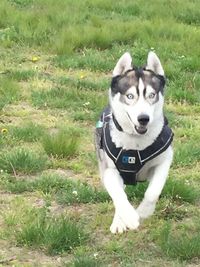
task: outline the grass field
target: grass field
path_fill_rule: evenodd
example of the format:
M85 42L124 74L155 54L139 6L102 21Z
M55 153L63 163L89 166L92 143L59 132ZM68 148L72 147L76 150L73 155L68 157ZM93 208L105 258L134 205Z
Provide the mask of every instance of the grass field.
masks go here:
M200 173L200 8L200 1L162 0L148 1L78 0L0 0L0 7L0 194L0 266L25 266L114 267L153 267L168 266L173 267L200 266ZM112 70L119 57L126 51L130 51L136 65L144 64L149 50L154 50L159 55L167 76L166 102L165 111L175 135L174 144L175 155L169 178L156 209L155 215L143 222L138 231L130 231L122 235L112 235L109 230L114 211L112 202L102 186L99 177L93 142L93 134L96 121L102 109L107 103L107 96ZM145 183L134 187L128 187L127 192L132 202L136 207L141 200L147 186Z

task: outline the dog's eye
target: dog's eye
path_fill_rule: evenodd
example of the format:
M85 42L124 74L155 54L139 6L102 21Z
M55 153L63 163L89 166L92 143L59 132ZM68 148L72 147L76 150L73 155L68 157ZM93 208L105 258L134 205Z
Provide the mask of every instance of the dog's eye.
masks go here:
M132 94L128 94L126 95L129 100L130 100L134 99L134 95Z
M157 95L154 93L150 93L148 97L150 99L155 99L153 98Z

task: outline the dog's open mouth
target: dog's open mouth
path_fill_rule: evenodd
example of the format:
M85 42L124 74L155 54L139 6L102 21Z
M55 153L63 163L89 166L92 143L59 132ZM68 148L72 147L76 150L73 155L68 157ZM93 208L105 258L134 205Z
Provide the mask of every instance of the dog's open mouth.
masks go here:
M135 126L135 129L137 133L141 134L145 134L147 132L147 128L145 126L139 125L141 126Z
M143 135L141 134L145 134L147 131L147 130L146 126L142 125L137 126L135 125L134 124L132 121L130 116L128 112L127 111L127 115L129 119L131 124L133 125L131 126L134 126L137 133Z

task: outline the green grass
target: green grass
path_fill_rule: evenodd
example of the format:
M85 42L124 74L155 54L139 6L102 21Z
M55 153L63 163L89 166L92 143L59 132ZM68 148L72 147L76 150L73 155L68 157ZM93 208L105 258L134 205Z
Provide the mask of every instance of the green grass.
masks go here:
M8 191L12 193L22 193L28 191L28 192L32 192L33 190L33 183L31 181L27 180L16 180L16 178L7 174L8 173L2 173L0 181L2 188L3 188Z
M31 174L36 173L43 170L47 167L47 156L38 151L36 152L24 147L18 147L14 148L9 151L1 151L0 156L0 169L4 171L5 172L11 173L14 175L22 173L25 174Z
M96 189L92 187L85 183L76 182L71 179L65 179L59 175L53 174L44 174L37 179L33 180L25 179L17 179L14 177L5 174L5 175L1 177L1 183L4 188L10 192L14 193L31 192L37 190L44 193L46 195L51 195L59 202L57 203L65 204L69 205L77 203L95 203L108 201L110 199L106 191Z
M0 77L0 110L6 106L8 104L13 103L13 102L18 100L20 96L20 90L19 85L12 80L7 78L4 78Z
M76 247L82 244L87 235L82 234L82 230L78 228L76 223L73 222L70 218L64 217L50 217L42 211L37 213L34 218L30 222L23 226L21 230L17 233L16 238L18 245L24 245L36 247L44 249L49 254L54 255L62 253L71 250Z
M181 199L176 198L176 200L171 199L168 197L167 197L160 200L157 206L157 215L160 220L163 220L169 222L169 221L178 223L179 222L183 221L187 218L188 219L190 215L189 216L188 209L188 204L182 202Z
M72 184L68 183L68 188L65 187L57 192L57 201L61 204L65 204L69 205L73 203L95 203L108 201L111 199L110 198L107 193L108 192L102 191L98 191L97 189L93 188L86 184ZM66 193L67 191L67 195Z
M44 149L49 156L53 156L57 158L66 158L75 157L79 150L79 143L80 135L77 129L69 128L65 128L67 129L60 129L58 132L44 135L42 142Z
M96 51L96 49L84 49L83 52L85 56L81 54L77 54L69 56L70 55L57 55L53 60L54 65L63 69L67 69L71 68L76 69L82 69L82 68L91 70L96 71L102 71L107 72L113 68L114 62L113 55L116 55L117 58L117 48L119 51L120 47L118 45L115 49L109 50L111 49L106 49L102 51Z
M76 256L76 260L75 258L73 265L72 263L72 267L97 267L102 265L94 258L88 257L89 256L82 257L84 256L80 257L81 256L77 257Z
M175 201L183 202L194 203L200 199L199 196L199 190L192 186L187 184L184 180L173 180L173 178L170 178L167 182L165 186L161 195L161 197L166 197L171 199ZM131 186L127 186L126 191L129 197L129 199L133 200L138 199L142 200L143 197L148 185L147 183L137 183L139 184L135 187Z
M52 255L60 254L66 251L69 251L80 245L84 244L87 236L81 228L77 224L74 220L66 215L54 216L49 212L47 207L36 209L37 208L32 208L27 205L19 206L23 204L18 201L18 205L20 208L16 211L14 220L9 214L5 219L7 226L10 230L17 225L17 229L14 233L10 233L11 235L14 234L14 238L15 238L18 245L41 249L46 253ZM20 221L16 222L16 217L20 216Z
M161 238L161 248L166 255L171 258L177 258L183 261L187 260L186 261L190 260L194 258L199 258L200 256L200 234L192 233L192 231L189 231L183 224L183 229L179 230L178 234L173 232L173 234L169 223L167 223L163 228L161 234L160 232ZM198 231L198 226L196 230Z
M199 196L199 190L188 183L188 180L183 179L179 180L173 180L173 178L169 178L163 190L162 195L162 196L172 198L173 200L182 201L190 203L194 203L200 199Z
M22 267L28 266L95 266L138 267L145 266L182 267L200 265L199 244L199 188L200 156L199 142L200 122L200 60L199 1L143 1L85 0L81 1L25 0L1 0L0 5L0 184L0 215L1 219L0 242L1 259L6 259L16 255L16 260L10 264ZM98 167L93 144L95 124L102 110L108 103L108 90L114 66L121 55L128 50L133 56L133 64L137 66L145 66L148 50L154 50L158 55L163 65L167 79L167 85L165 93L165 111L174 133L174 158L169 177L153 216L142 223L138 231L129 231L125 234L113 236L108 232L114 212L113 205L99 178ZM126 191L132 204L136 207L142 199L148 184L139 182L136 187L127 186Z
M9 77L14 80L19 81L27 81L35 76L35 71L31 70L18 70L20 71L16 70L18 71L11 71L8 76Z
M69 205L77 203L93 203L106 202L110 200L110 198L106 191L97 189L92 187L85 183L77 182L72 179L68 178L64 179L61 175L47 173L42 175L35 180L23 179L17 179L14 177L6 175L1 178L1 183L4 188L10 192L14 193L31 192L37 190L42 192L46 195L51 195L56 199L58 203L65 204ZM170 179L167 183L165 187L161 196L172 201L175 201L180 204L185 202L195 204L199 199L199 190L193 186L189 185L184 181L179 181ZM135 187L131 186L127 186L126 190L128 197L130 201L135 201L142 200L144 194L147 187L147 183L140 183Z
M10 3L19 7L24 7L28 6L34 2L34 0L9 0Z
M42 137L44 134L44 128L30 121L31 122L28 122L23 125L21 125L17 127L10 127L8 131L12 138L26 142L32 142L37 141L42 138Z
M176 150L174 158L174 165L177 166L186 166L191 165L200 160L200 151L198 143L198 139L196 139L182 143L177 143L176 146Z
M89 72L87 76L87 73L81 73L80 72L79 77L70 78L66 77L61 77L58 81L61 85L65 85L69 87L69 86L74 87L80 90L83 89L94 91L105 91L105 88L108 88L110 80L106 79L99 79L97 80L93 78L95 77L91 77L89 76ZM87 77L88 75L89 77Z
M32 94L32 101L35 106L40 108L44 108L47 107L52 108L67 109L72 112L74 110L82 111L86 110L90 111L94 113L102 108L105 96L101 93L92 92L88 90L84 90L73 88L67 87L69 88L59 87L57 88L53 88L47 91L34 91ZM102 100L101 98L102 95Z
M38 108L44 109L45 108L54 108L68 110L74 120L79 121L87 120L89 121L93 121L97 120L103 108L106 101L106 95L101 92L91 92L90 90L71 88L57 87L59 88L53 88L47 91L34 91L32 94L32 103Z

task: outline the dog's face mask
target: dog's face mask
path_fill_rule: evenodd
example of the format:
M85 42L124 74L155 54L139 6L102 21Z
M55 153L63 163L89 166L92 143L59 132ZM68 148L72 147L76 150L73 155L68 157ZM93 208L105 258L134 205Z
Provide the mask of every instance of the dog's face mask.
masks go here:
M129 53L125 53L119 60L113 71L113 78L111 83L110 102L113 112L117 120L124 131L132 134L143 135L147 133L149 128L161 116L163 116L163 95L165 83L164 72L159 59L154 52L149 52L147 60L147 66L144 68L133 68L131 64L132 59Z

